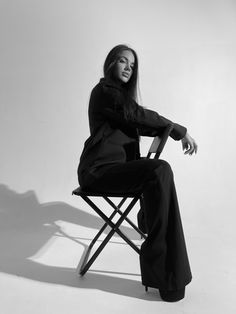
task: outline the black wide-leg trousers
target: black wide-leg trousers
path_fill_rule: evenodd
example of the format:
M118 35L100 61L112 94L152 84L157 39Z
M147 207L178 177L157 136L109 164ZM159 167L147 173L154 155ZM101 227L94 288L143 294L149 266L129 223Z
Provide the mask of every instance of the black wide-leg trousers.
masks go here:
M187 254L184 236L179 209L174 182L172 169L168 163L164 160L146 159L142 159L108 166L103 166L97 170L96 175L92 178L85 173L79 179L81 186L102 192L129 192L141 190L143 194L143 200L148 233L148 236L141 246L140 262L142 281L143 285L166 290L179 290L183 288L190 282L192 277Z

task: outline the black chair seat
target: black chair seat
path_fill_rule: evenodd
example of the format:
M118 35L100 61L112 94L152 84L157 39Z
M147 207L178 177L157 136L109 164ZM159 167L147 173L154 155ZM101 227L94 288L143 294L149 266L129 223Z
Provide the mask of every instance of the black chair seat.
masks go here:
M130 192L126 193L122 192L118 193L119 192L102 192L94 191L83 189L80 187L79 187L74 190L73 190L72 194L74 195L81 196L95 196L102 197L105 195L108 197L122 197L133 198L139 195L140 195L141 192L138 191L134 192Z

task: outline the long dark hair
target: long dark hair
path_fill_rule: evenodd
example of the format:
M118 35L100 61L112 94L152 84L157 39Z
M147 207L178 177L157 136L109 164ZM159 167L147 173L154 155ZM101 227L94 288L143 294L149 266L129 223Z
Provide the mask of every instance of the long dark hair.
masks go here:
M104 63L103 70L104 75L105 79L107 79L115 81L114 72L115 66L122 52L122 51L127 50L131 51L133 53L135 61L134 60L134 64L133 71L131 77L127 83L123 84L122 83L123 96L125 100L125 102L124 113L126 118L134 116L133 115L133 113L135 109L135 104L132 100L133 100L138 103L138 91L140 96L140 92L138 89L138 58L137 54L133 49L128 46L124 44L120 44L111 49L106 58Z

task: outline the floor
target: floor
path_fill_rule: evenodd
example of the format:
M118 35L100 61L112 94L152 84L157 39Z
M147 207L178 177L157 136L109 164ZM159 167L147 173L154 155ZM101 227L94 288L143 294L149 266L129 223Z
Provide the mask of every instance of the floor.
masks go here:
M234 298L236 287L235 256L233 239L223 239L216 241L214 235L206 232L196 233L194 228L188 226L185 231L193 276L193 280L187 287L185 299L175 303L162 302L157 289L151 289L146 293L140 282L140 275L138 255L117 236L112 239L84 277L78 276L78 271L85 249L101 224L101 220L87 211L72 206L62 202L39 204L33 192L22 195L14 194L7 190L1 190L0 251L0 287L1 291L0 314L43 314L78 313L83 310L87 313L140 313L144 314L161 313L211 314L236 313ZM136 233L127 226L122 229L130 236L137 245L141 245L142 241Z

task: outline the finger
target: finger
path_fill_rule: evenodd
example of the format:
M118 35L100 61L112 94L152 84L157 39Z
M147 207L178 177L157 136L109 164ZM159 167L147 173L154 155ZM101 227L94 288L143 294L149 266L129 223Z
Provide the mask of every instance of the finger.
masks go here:
M194 141L192 148L193 148L191 154L191 156L194 152L196 155L197 151L197 146L195 142Z
M188 148L188 146L187 142L182 142L182 149L184 150Z
M194 152L196 155L197 151L197 147L196 143L193 144L193 148L191 154L191 156Z
M192 155L192 154L194 151L194 146L192 145L190 145L189 149L184 153L187 154Z
M186 155L190 154L190 149L189 149L185 151L184 154Z
M188 150L190 147L189 143L187 141L184 146L184 149Z

